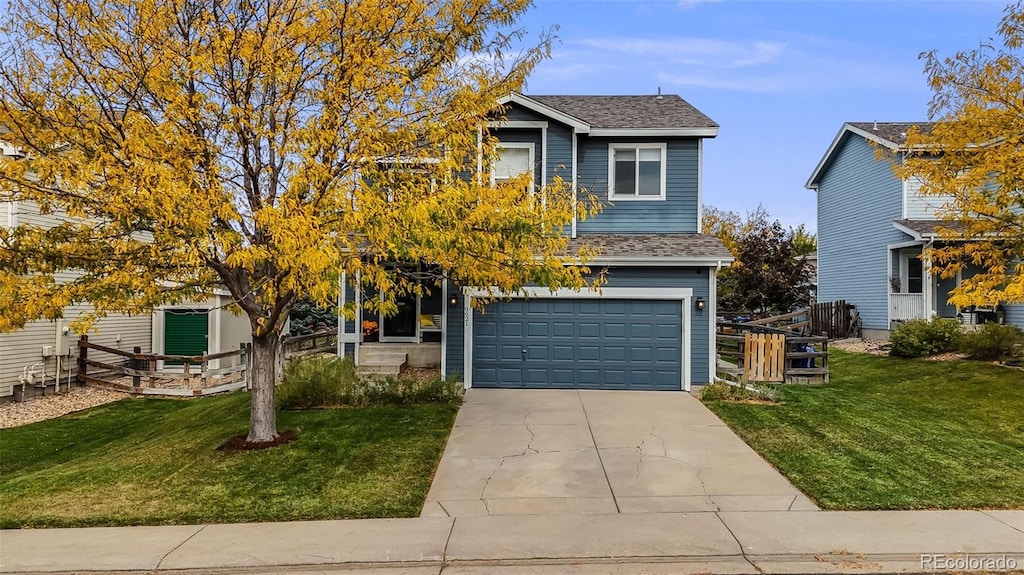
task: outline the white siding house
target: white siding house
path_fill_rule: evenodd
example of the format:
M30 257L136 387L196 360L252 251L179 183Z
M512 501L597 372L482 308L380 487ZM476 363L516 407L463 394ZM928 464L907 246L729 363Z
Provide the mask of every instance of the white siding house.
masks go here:
M97 320L87 334L90 342L127 351L139 346L144 353L161 353L195 349L200 353L214 353L236 349L250 339L247 319L233 315L228 309L231 298L219 289L216 294L201 302L192 302L159 309L154 314L134 315L112 314ZM23 380L30 387L53 385L57 379L62 386L72 379L76 362L78 336L68 328L73 321L93 311L90 305L75 305L64 308L63 317L54 321L31 321L21 330L0 334L0 398L13 396ZM19 226L53 227L65 220L66 215L59 213L41 213L37 205L29 201L0 201L0 226L10 229ZM207 328L202 332L177 333L187 324L181 322L168 326L165 320L167 312L199 314ZM16 156L18 151L0 141L4 156ZM178 344L178 349L167 349L168 336ZM68 273L63 279L71 280L74 274Z
M25 375L32 373L32 385L52 384L59 376L61 385L65 385L77 354L76 345L78 338L68 327L71 322L93 311L90 305L76 305L65 308L63 318L55 321L40 320L28 323L23 329L8 333L0 333L0 397L11 396ZM148 352L152 346L152 315L112 315L99 319L88 334L92 342L128 351L137 346ZM0 224L10 228L21 225L52 227L64 220L61 214L42 214L34 203L25 201L1 203Z

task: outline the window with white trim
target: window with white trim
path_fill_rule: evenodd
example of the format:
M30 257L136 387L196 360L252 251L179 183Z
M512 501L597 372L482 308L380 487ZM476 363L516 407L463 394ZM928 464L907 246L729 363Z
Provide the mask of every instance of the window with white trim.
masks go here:
M531 143L502 143L496 150L496 157L492 168L491 179L492 185L510 180L518 177L525 173L530 173L531 186L532 190L535 145Z
M664 199L666 191L665 175L666 165L666 144L620 144L609 144L609 199L654 200Z

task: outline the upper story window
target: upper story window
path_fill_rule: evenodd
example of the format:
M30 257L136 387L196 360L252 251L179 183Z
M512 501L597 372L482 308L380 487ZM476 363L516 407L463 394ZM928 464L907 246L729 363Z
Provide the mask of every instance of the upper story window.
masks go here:
M615 200L663 200L666 195L666 144L619 144L609 144L609 198Z
M496 150L496 157L492 168L491 179L492 185L510 180L520 176L524 173L530 173L530 188L533 189L533 173L535 148L533 143L502 143Z

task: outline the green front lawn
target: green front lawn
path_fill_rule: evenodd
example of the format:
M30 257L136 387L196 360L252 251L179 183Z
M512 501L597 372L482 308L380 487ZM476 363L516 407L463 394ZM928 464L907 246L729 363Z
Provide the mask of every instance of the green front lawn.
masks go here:
M782 471L793 483L827 509L1024 508L1024 372L977 362L915 360L830 351L831 383L824 387L783 386L779 405L761 405L708 400L707 405L760 454Z
M226 454L215 449L229 438L246 432L249 394L235 394L185 401L158 399L127 399L76 414L23 427L0 430L0 528L195 523L417 516L458 410L455 405L425 405L288 412L279 413L278 429L302 429L297 441L274 449Z

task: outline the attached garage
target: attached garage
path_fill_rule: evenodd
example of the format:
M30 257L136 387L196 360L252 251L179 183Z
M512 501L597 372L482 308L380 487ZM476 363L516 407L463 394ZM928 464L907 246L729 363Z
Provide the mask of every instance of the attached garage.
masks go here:
M553 294L544 289L527 292L523 298L494 302L473 312L467 329L466 348L468 384L475 387L637 390L680 390L689 388L689 301L693 292L687 288L660 289L606 288L600 292L563 291Z

